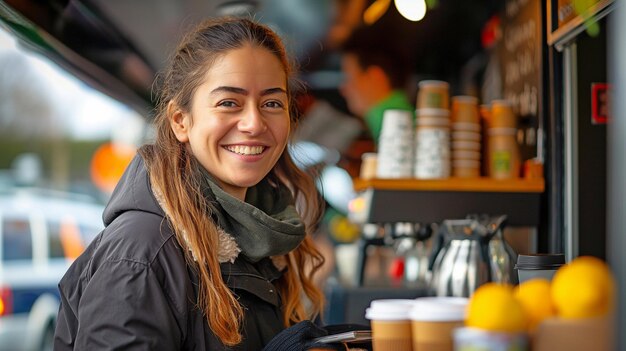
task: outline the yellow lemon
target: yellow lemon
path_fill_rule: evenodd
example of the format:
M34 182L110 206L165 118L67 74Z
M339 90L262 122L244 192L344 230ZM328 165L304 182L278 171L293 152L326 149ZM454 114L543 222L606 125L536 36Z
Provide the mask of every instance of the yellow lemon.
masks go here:
M468 309L468 314L466 324L468 326L491 331L506 332L524 332L527 328L527 319L521 303L514 296L513 286L494 283L488 283L479 287L474 293L469 302Z
M539 278L534 278L526 281L518 285L515 289L515 297L522 305L528 320L530 329L535 329L538 324L545 319L555 315L556 311L551 299L551 288L550 283L547 279Z
M559 316L565 318L573 319L594 317L606 315L613 308L615 289L615 282L607 263L597 258L589 256L583 256L575 259L558 270L553 278L551 295Z

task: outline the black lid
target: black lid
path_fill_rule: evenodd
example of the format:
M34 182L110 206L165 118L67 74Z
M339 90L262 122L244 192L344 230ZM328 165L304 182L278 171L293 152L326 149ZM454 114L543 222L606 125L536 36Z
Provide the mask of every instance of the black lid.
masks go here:
M544 269L558 269L561 265L565 264L565 259L564 254L534 254L524 255L520 254L517 259L517 263L514 269L537 269L535 270Z

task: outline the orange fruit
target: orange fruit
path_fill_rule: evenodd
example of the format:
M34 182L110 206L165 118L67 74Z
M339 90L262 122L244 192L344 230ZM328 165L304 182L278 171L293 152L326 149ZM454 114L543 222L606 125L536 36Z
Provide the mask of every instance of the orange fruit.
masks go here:
M551 295L551 287L550 283L547 279L539 278L534 278L526 281L518 285L515 289L515 298L522 304L529 323L529 328L532 330L536 328L539 323L545 319L556 315L556 309L552 302Z
M466 324L468 326L490 331L503 332L523 332L527 330L528 321L521 303L514 296L514 291L511 285L492 283L488 283L479 287L474 293L469 302Z
M615 280L607 264L599 258L588 256L583 256L575 259L560 268L553 277L551 294L553 302L557 309L558 316L570 319L586 318L604 316L613 308L615 295Z

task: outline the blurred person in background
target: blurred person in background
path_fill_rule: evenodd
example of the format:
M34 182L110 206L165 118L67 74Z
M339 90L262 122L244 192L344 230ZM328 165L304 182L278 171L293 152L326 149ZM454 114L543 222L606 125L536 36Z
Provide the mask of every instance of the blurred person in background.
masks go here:
M390 38L388 33L370 26L357 28L342 46L342 57L341 68L344 75L344 81L340 88L340 93L345 98L349 111L364 119L364 120L377 146L381 130L384 111L390 109L406 110L413 112L415 108L407 96L406 89L411 74L409 53L405 47L394 38Z
M324 260L309 239L322 209L313 179L295 166L286 147L295 122L292 100L295 81L283 45L277 35L266 27L243 18L206 21L183 39L160 78L156 123L157 135L155 143L141 148L117 186L103 215L106 228L74 263L59 284L62 300L55 336L55 350L305 350L311 347L335 349L333 345L318 345L311 340L328 332L309 321L322 310L324 297L312 279Z

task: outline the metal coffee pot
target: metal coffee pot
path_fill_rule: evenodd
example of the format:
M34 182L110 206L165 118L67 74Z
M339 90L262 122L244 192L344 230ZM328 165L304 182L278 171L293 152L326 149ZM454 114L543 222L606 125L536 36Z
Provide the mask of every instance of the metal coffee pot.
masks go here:
M495 282L517 284L517 276L514 270L517 255L504 239L503 230L507 216L503 215L498 217L474 216L458 220L444 220L439 228L435 244L431 256L431 267L432 275L430 287L437 296L445 296L468 297L481 285L491 281Z

